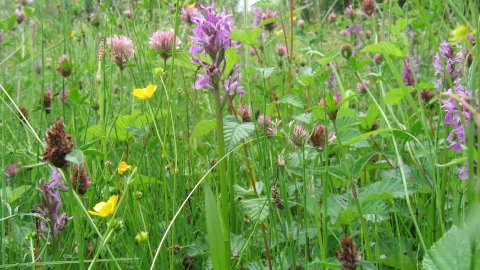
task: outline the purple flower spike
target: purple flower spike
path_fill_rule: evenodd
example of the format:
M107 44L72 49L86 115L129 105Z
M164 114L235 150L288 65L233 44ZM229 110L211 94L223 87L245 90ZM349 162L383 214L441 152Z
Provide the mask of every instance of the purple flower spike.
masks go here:
M189 48L189 52L193 55L203 53L211 59L211 63L204 62L197 58L190 58L191 61L203 68L205 74L198 74L194 85L194 89L207 88L213 91L219 91L214 87L222 79L226 92L222 97L236 93L243 95L246 93L240 85L239 86L241 75L238 71L238 64L231 70L229 74L223 74L226 67L225 54L226 50L232 48L237 48L241 45L230 39L230 34L233 27L232 14L226 14L225 8L221 13L215 13L212 0L212 6L197 5L203 13L199 13L191 19L198 26L192 30L194 35L189 38L194 44Z

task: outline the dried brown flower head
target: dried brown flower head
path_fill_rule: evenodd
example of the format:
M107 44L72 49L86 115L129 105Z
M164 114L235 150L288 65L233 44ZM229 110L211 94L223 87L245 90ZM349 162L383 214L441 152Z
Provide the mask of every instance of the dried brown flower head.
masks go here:
M20 106L19 109L19 117L22 122L22 123L26 123L28 120L28 113L26 109L22 106Z
M342 247L340 251L336 251L336 256L337 258L340 262L344 270L355 270L357 266L359 266L360 265L361 255L362 254L354 244L351 237L345 235L343 239L341 241L341 247Z
M317 148L324 148L326 144L326 133L325 126L321 124L316 123L314 127L314 129L312 135L311 135L309 140L310 144Z
M80 195L84 195L87 191L91 183L86 173L84 163L82 163L79 170L79 164L75 164L72 168L72 172L70 176L70 180L72 184L73 189L77 192L77 185L79 179L80 183L78 187L78 192Z
M57 119L55 124L46 132L44 138L47 144L47 147L45 151L42 155L43 157L43 161L48 161L53 165L58 168L63 168L68 166L68 161L65 160L66 155L72 151L73 144L73 136L66 133L65 126L61 120Z
M284 206L283 202L280 197L278 191L277 187L277 183L276 183L272 186L271 191L271 195L274 201L274 203L277 208L281 210L284 210Z

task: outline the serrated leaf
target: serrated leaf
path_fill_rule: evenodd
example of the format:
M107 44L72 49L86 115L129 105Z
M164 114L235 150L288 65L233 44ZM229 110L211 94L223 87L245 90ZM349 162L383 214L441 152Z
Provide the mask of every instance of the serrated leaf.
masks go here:
M370 200L377 199L388 200L396 198L405 198L405 194L403 184L401 180L397 180L390 178L385 178L380 181L370 184L363 188L360 188L358 197L360 202L365 202ZM408 183L407 182L408 194L409 195L416 193L417 191L412 184Z
M423 261L423 269L432 270L455 270L470 269L471 255L471 246L468 239L468 235L453 225L451 229L443 235L441 239L435 243L433 245L430 250L427 251Z
M79 165L83 162L84 158L84 155L82 151L78 149L74 150L65 156L65 160L69 161L75 164Z
M274 7L279 5L279 4L278 0L260 0L256 2L250 7Z
M233 185L233 186L237 193L237 194L245 196L246 195L255 195L253 188L251 187L248 189L246 189L242 187L237 184ZM265 184L261 181L258 181L256 182L255 183L256 189L259 195L260 193L261 195L264 185Z
M304 106L303 102L297 97L292 95L287 95L278 100L278 103L284 103L289 104L295 107L299 108L303 108Z
M252 198L254 199L243 200L242 199L241 204L245 211L248 216L254 221L263 222L268 215L269 213L269 208L270 208L267 201L267 198Z
M340 178L340 179L345 181L349 181L349 179L348 175L345 170L342 169L337 167L331 166L329 167L328 168L328 173L335 177Z
M400 89L392 89L392 90L387 93L386 92L385 98L384 100L385 104L394 105L398 103L405 97L405 93Z
M336 121L337 127L339 130L350 127L355 126L361 124L361 121L352 117L346 116L339 116Z
M9 204L11 204L20 198L26 191L30 190L32 186L30 185L22 185L12 190L12 188L8 186L4 188L6 189L6 200ZM5 199L5 198L1 198L4 199Z
M362 133L356 129L352 128L348 128L341 131L339 131L338 137L341 139L342 143L348 141L352 139L357 138L362 135Z
M100 125L94 125L96 126L92 126L87 129L86 136L87 139L94 137L100 136L102 135L102 131Z
M214 120L204 120L198 123L195 127L190 138L190 139L194 139L200 137L201 137L211 132L216 126L216 120L212 119Z
M255 67L255 68L258 72L261 77L266 79L270 77L276 68L277 67L271 67L263 68Z
M367 221L374 222L380 222L386 220L390 219L389 218L388 212L385 204L382 200L378 199L376 199L368 201L361 206L363 216Z
M368 52L373 53L386 54L402 58L404 57L404 53L392 43L383 41L375 44L368 45L361 50L361 52Z
M352 175L354 179L358 178L358 177L362 172L364 167L368 162L371 158L372 156L376 154L376 152L371 152L363 156L356 161L352 171Z
M240 141L249 137L250 137L253 132L255 127L253 123L249 122L245 123L240 122L232 116L225 116L224 121L224 128L225 146L228 151L232 150Z
M234 40L244 43L253 47L255 47L256 41L262 29L260 27L256 27L256 28L251 30L247 29L240 30L236 29L232 29L230 37Z

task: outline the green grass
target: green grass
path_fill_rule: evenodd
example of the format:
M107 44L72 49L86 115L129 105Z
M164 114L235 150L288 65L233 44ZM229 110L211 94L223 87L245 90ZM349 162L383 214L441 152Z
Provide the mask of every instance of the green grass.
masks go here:
M459 22L479 30L477 1L409 1L401 7L397 1L379 4L373 18L360 14L361 1L352 1L357 15L354 22L343 16L345 7L333 1L319 1L310 6L288 1L260 1L259 5L277 12L277 26L271 33L253 25L251 11L237 10L235 1L217 1L214 10L234 13L235 27L231 37L241 43L238 61L246 96L231 95L222 102L223 82L217 92L193 87L196 75L205 73L188 59L195 56L188 51L193 28L180 19L181 7L192 3L177 1L177 7L162 1L77 1L35 1L23 7L26 19L18 25L15 10L17 3L2 3L0 29L5 38L0 44L0 139L2 172L15 162L20 170L13 176L1 175L0 242L0 268L111 269L252 269L342 269L340 258L349 236L361 254L358 269L472 269L480 268L478 235L479 199L476 133L479 115L475 97L468 100L473 109L469 118L461 117L467 139L459 153L447 147L452 126L444 123L446 114L441 105L449 98L441 94L456 84L466 85L478 99L480 51L466 40L452 46L454 56L463 49L470 50L472 63L456 63L455 68L463 70L455 79L447 75L439 89L434 85L442 76L435 73L434 56ZM69 166L60 171L68 191L60 190L62 202L59 212L71 217L56 237L50 227L38 232L34 223L51 220L31 211L41 204L40 180L50 181L55 166L42 160L46 145L43 134L60 118L74 141ZM105 57L99 60L97 54L101 39L116 35L127 35L133 42L135 53L122 71L114 62L110 47L105 43ZM148 44L153 32L173 28L182 42L166 62ZM69 177L73 164L84 162L91 185L83 196L74 189ZM118 205L106 218L88 214L98 202L106 202L113 195L119 195ZM70 58L73 72L66 78L57 72L57 60L63 54ZM152 98L141 101L131 94L134 89L158 85ZM413 67L414 86L406 86L401 74L406 63ZM353 56L346 59L339 50L343 43L353 44ZM48 115L44 95L50 87L55 94ZM341 31L359 23L363 33L347 35ZM239 106L250 107L250 121L243 122ZM290 54L278 57L276 45L288 45ZM117 167L123 160L133 168L120 175ZM468 163L467 181L459 179L459 170ZM331 25L327 20L329 10L338 13L337 21ZM421 90L431 90L431 99L423 102ZM28 114L26 122L18 115L22 106ZM265 127L259 120L265 116L273 120ZM374 64L374 55L383 54L383 61ZM89 17L91 12L98 14L98 25ZM69 97L62 102L63 89L69 89ZM458 99L455 107L460 110L467 106ZM307 20L304 29L297 25L298 19ZM225 65L234 64L234 51ZM334 90L340 93L342 101L335 100ZM131 19L122 13L130 8ZM442 57L443 69L449 64Z

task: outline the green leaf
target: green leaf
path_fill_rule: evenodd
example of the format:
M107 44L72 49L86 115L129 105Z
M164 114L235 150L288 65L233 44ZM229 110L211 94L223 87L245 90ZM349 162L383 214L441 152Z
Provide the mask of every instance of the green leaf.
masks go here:
M342 117L338 117L336 121L337 127L339 130L354 126L359 125L361 122L358 120L352 117L346 116L340 116Z
M255 68L263 79L264 77L265 79L270 77L276 68L277 67L271 67L263 68L255 67Z
M434 243L430 250L427 251L423 261L423 269L432 270L455 270L470 269L471 255L471 246L468 239L468 235L453 225L451 229L443 235L441 239L438 242Z
M375 44L368 45L361 50L361 52L368 52L373 53L386 54L402 58L404 57L404 53L392 43L383 41Z
M209 185L205 184L204 188L205 194L205 209L207 228L208 237L210 249L210 253L214 270L215 269L226 269L228 268L225 264L224 260L226 251L230 255L230 250L227 251L225 247L226 243L223 238L223 233L224 229L221 222L219 209L215 199L214 195Z
M12 190L12 188L8 186L6 188L5 186L6 192L6 201L11 204L12 203L19 199L26 191L30 190L32 186L30 185L22 185ZM2 200L4 199L3 197Z
M354 179L358 177L361 174L364 167L368 162L372 156L376 154L376 152L371 152L367 154L360 158L356 161L352 171L352 176Z
M43 166L49 163L47 162L41 162L37 163L25 165L20 168L21 170L30 169Z
M359 196L358 194L359 201L363 203L370 200L377 199L388 200L396 198L405 198L405 194L403 185L402 181L390 178L386 178L368 185L365 187L359 189ZM417 192L411 183L407 183L408 195L411 195Z
M261 27L255 27L257 28L251 30L247 29L244 29L241 31L237 29L232 29L231 34L231 39L236 40L251 46L255 48L256 41L258 37L261 32Z
M398 103L405 97L405 93L400 89L393 89L387 93L384 100L385 104L394 105Z
M275 7L279 5L279 1L277 0L260 0L256 2L250 7L263 7L268 8Z
M373 103L369 106L366 117L363 118L365 124L364 128L368 130L370 129L380 113L380 111L377 106L377 105Z
M240 141L249 137L253 132L255 128L254 124L250 122L246 123L242 123L238 120L231 116L225 116L224 121L224 126L225 146L228 151L232 150Z
M273 18L265 19L260 22L257 26L258 27L262 27L268 24L274 23L280 21L280 18L275 17Z
M74 150L65 156L65 160L69 161L75 164L79 165L83 162L84 158L84 155L82 151L78 149Z
M133 182L135 185L148 184L159 184L163 185L164 183L160 180L154 178L139 174L136 174L133 180Z
M105 155L101 152L93 149L86 149L88 150L84 150L83 153L84 155L97 156L101 156Z
M267 198L252 198L254 199L243 200L242 199L241 204L244 209L246 213L252 220L260 222L263 222L268 215L269 213L269 206L267 202Z
M303 103L298 97L291 95L287 95L278 100L278 103L284 103L289 104L295 107L300 108L304 108L304 104Z
M386 205L382 200L378 199L368 201L361 206L363 216L367 221L374 222L379 222L390 219L389 218L388 212L387 210Z
M230 73L235 65L236 64L237 64L241 57L238 53L237 49L233 48L228 48L225 53L226 59L226 65L224 73L223 73L225 77L224 79L230 75Z
M349 140L357 138L362 135L362 133L356 129L353 128L349 128L341 131L339 131L338 137L341 139L342 143L349 141ZM345 146L344 144L343 146Z
M328 173L335 177L340 178L340 179L345 181L346 182L350 181L349 180L348 173L347 175L346 171L341 168L332 166L331 166L329 167L328 168Z
M88 128L86 134L86 139L89 139L93 137L97 137L102 135L102 131L100 125L96 125Z
M190 138L190 139L194 139L200 137L201 137L211 132L216 126L216 120L212 119L214 120L204 120L198 123L195 127Z
M119 117L116 119L113 130L109 134L109 138L113 139L117 139L120 141L125 141L129 139L135 135L132 133L127 131L127 126L132 126L139 127L144 124L151 122L152 118L147 115L143 115L139 116L141 112L137 111L133 111L132 115L127 115Z

